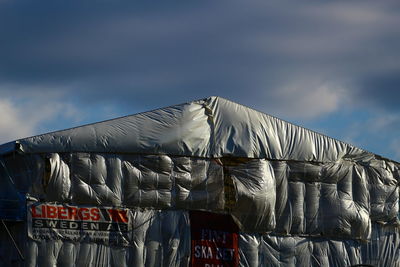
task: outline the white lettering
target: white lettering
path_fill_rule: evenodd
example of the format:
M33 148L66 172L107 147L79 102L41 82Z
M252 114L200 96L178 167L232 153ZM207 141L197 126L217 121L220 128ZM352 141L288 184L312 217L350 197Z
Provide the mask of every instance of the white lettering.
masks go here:
M69 228L72 229L78 229L78 223L74 222L70 222L69 224Z
M226 244L227 240L227 235L231 234L230 233L222 231L207 229L201 229L201 240L205 241L204 240L216 242L224 244Z
M226 261L232 261L234 257L234 249L224 248L217 248L217 252L216 259L220 259Z
M90 224L91 228L90 226L91 230L99 230L99 225L96 223L92 223Z
M41 220L34 220L34 227L43 227L43 221Z
M66 227L67 229L67 222L65 221L61 221L60 223L60 227L65 229Z
M49 228L53 227L51 228L56 228L57 222L55 221L50 220L46 220L47 227Z
M196 258L200 258L201 256L201 247L197 245L196 247L195 245L195 256Z

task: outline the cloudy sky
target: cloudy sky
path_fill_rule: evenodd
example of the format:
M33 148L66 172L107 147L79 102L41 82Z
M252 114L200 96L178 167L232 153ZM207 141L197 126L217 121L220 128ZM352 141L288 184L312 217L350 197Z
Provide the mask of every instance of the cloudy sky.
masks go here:
M71 127L189 101L213 95L218 95L355 145L375 153L400 161L400 107L398 103L400 91L400 5L397 0L373 1L249 1L128 1L53 1L0 0L0 143L45 132Z

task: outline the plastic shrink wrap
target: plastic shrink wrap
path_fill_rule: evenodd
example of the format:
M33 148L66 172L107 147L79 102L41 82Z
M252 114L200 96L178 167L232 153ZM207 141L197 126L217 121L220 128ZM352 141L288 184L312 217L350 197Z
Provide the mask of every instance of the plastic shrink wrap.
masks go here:
M190 266L191 260L190 210L199 210L223 214L230 214L240 229L238 245L240 266L348 266L362 264L377 266L400 266L399 199L400 164L338 141L217 97L207 99L95 124L24 139L1 146L1 215L4 223L1 227L0 260L2 266ZM25 198L38 203L47 203L59 207L119 207L129 210L129 231L126 236L127 243L99 242L84 236L77 240L60 235L41 239L28 236L26 230L31 222L27 220ZM5 209L13 202L15 209Z

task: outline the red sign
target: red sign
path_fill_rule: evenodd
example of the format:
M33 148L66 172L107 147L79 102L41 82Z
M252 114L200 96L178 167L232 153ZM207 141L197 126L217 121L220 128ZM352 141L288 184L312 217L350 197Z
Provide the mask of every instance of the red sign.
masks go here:
M131 223L132 217L129 209L112 207L82 206L64 204L35 202L36 203L28 203L28 211L27 215L28 227L28 235L32 240L57 239L62 238L68 240L76 241L87 240L109 244L126 246L129 245L129 239L132 230Z
M191 235L192 240L191 249L191 267L237 267L239 262L238 245L238 228L232 219L230 215L226 215L195 211L190 211Z

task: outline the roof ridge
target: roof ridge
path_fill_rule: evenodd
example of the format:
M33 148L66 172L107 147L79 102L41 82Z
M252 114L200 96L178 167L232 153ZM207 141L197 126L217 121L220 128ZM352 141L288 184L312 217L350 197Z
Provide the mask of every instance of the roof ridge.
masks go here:
M76 126L71 127L59 130L52 131L26 137L18 139L15 140L10 142L4 143L5 144L15 142L21 140L40 137L41 136L51 134L59 133L61 132L73 130L79 128L95 125L104 123L118 120L143 114L153 112L155 111L173 107L180 106L188 104L202 101L206 101L207 99L218 98L220 98L216 96L212 96L204 98L203 98L186 102L178 104L175 104L149 110L136 113L122 116L114 118L108 119ZM2 143L0 146L3 145Z

